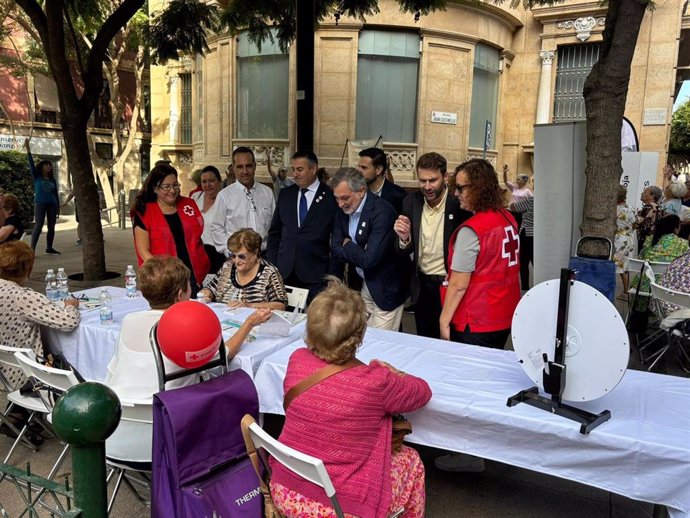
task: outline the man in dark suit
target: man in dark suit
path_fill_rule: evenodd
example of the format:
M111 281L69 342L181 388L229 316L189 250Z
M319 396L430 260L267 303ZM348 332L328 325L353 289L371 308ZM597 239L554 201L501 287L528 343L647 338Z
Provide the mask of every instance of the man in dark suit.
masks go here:
M298 151L291 157L291 168L295 184L280 190L275 210L268 234L267 259L279 269L286 285L309 289L309 302L325 287L324 276L332 272L329 249L334 218L337 208L331 189L317 179L318 159L312 151Z
M459 225L471 216L471 212L461 209L458 201L446 184L446 176L447 162L442 155L433 152L422 155L418 160L416 167L419 185L419 190L408 195L403 202L402 213L395 222L394 230L397 235L395 248L400 255L408 255L412 252L414 267L411 282L411 299L415 307L415 319L418 335L433 338L440 338L439 321L442 308L439 289L445 279L447 273L449 244L452 234Z
M357 169L364 177L370 192L389 202L395 210L398 216L401 212L403 199L407 196L407 191L394 183L385 179L388 171L388 160L383 150L376 148L368 148L363 150L359 154L359 160L357 165Z
M330 183L337 203L341 210L337 211L334 225L331 248L332 257L343 265L348 264L348 276L357 276L362 279L362 297L369 313L368 326L391 330L398 330L402 316L403 304L407 296L407 284L401 281L401 264L394 249L395 243L395 234L392 227L396 217L395 211L391 205L380 197L371 194L361 173L352 168L343 168L336 172Z

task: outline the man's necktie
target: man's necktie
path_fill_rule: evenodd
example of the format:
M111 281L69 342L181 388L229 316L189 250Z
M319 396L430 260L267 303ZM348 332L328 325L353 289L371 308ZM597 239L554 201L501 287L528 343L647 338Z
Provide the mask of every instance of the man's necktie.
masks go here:
M305 220L307 215L308 209L306 197L307 188L303 188L300 190L301 194L299 205L299 226L301 227Z

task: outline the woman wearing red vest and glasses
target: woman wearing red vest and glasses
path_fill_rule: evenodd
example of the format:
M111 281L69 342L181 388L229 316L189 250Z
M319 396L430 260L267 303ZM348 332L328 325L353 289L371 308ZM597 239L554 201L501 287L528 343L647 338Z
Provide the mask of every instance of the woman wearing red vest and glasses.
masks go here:
M167 255L179 258L191 272L190 282L192 290L192 296L196 295L210 268L210 262L201 238L204 226L203 216L196 203L191 199L180 195L180 186L178 182L176 169L166 164L159 164L152 169L135 201L135 205L130 214L132 219L135 245L139 267L152 256Z
M440 320L441 338L458 342L502 349L509 334L513 313L520 298L519 269L519 242L518 229L514 218L503 206L503 197L494 168L488 161L480 159L470 159L456 168L455 192L462 208L475 213L456 230L450 242L448 272L450 272Z

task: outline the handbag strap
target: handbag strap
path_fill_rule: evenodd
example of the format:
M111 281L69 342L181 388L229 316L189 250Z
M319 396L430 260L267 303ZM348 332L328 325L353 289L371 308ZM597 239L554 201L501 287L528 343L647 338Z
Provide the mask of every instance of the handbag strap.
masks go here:
M283 408L285 412L294 399L305 391L324 380L338 373L360 365L365 365L359 360L354 358L341 365L331 364L318 370L309 376L303 379L288 390L284 398Z

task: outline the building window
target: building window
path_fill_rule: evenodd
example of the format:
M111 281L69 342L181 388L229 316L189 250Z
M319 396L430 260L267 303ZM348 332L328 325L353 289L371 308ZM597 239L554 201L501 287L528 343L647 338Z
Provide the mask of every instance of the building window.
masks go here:
M180 143L185 144L192 144L192 78L191 73L180 73L181 91L180 129Z
M498 49L479 43L475 47L474 56L471 109L469 147L484 149L487 126L487 121L491 126L491 134L495 136L496 132L495 126L497 111L500 55ZM495 150L496 144L493 138L488 147Z
M237 121L236 136L240 139L288 139L289 55L280 50L277 39L277 33L273 30L273 41L264 40L260 50L249 40L247 32L242 32L237 39L237 82Z
M35 122L57 124L60 122L59 111L59 103L56 85L52 77L39 74L34 75L34 101L35 111L34 116Z
M593 66L597 62L599 55L599 43L568 46L562 46L558 48L558 55L554 101L553 121L557 122L586 120L586 115L584 101L582 94L584 83Z
M199 142L203 141L204 119L203 84L203 66L204 62L202 54L197 54L195 61L196 99L197 121L196 128L195 141Z
M420 38L418 34L412 33L365 30L360 33L358 54L356 125L356 139L376 139L381 135L386 142L404 143L414 143L416 139L416 120Z
M140 147L140 165L141 173L142 185L149 173L151 168L150 163L150 156L151 144L142 144Z

